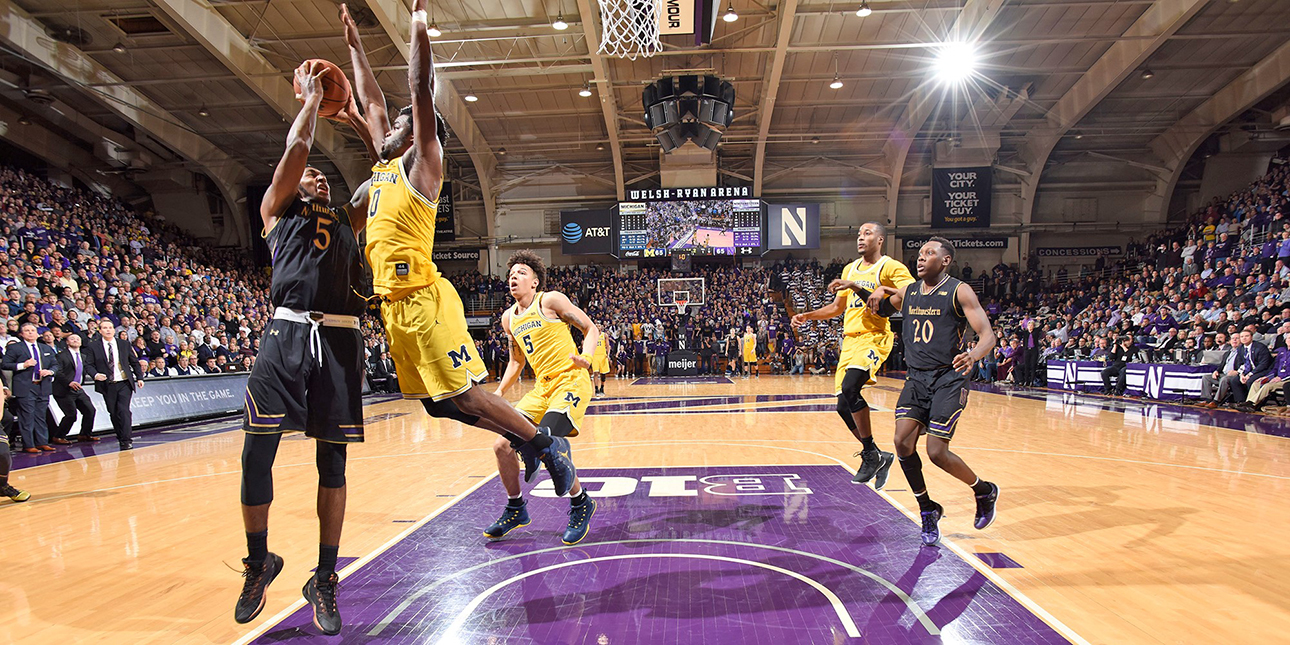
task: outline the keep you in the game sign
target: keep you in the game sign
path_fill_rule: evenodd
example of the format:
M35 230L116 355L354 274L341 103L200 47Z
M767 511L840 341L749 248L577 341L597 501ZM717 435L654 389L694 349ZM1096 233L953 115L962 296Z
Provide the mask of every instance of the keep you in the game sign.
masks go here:
M933 168L931 228L941 228L985 228L990 226L992 183L992 168L986 167L947 168Z

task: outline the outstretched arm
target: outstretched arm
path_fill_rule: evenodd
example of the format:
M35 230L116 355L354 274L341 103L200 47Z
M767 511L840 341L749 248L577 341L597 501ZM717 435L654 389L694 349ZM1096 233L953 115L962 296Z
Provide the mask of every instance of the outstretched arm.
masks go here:
M284 153L274 172L272 182L261 203L261 213L266 233L274 226L289 202L296 197L301 179L308 164L308 157L315 133L317 113L323 96L318 78L324 73L321 66L316 63L308 68L304 63L295 70L295 78L301 93L299 97L304 103L291 128Z
M581 368L587 369L591 367L590 358L593 354L600 335L598 328L585 312L571 302L565 295L558 292L548 292L543 300L544 304L563 321L580 329L584 335L581 355L570 356L571 360Z
M438 137L438 120L434 102L434 73L426 22L427 15L426 10L427 0L415 0L412 16L411 51L409 65L409 83L412 97L413 143L410 169L405 168L414 187L427 199L438 199L442 175L442 151Z
M997 338L992 328L989 320L974 291L967 284L960 283L956 289L955 296L968 322L979 337L976 347L971 351L962 353L955 357L953 363L954 369L967 375L976 361L988 356L997 343Z
M509 312L503 315L502 325L507 337L510 347L508 364L495 392L498 396L502 396L514 383L518 378L526 362L523 352L510 331Z
M367 217L371 180L370 178L357 188L351 198L350 202L342 207L346 211L351 227L357 237L365 227Z
M804 322L812 320L820 320L832 318L842 314L845 309L842 293L838 293L830 304L815 310L797 314L791 319L791 325L796 328L801 326Z
M351 59L355 81L355 88L366 116L362 123L351 122L369 148L369 153L374 163L379 161L379 152L390 129L385 99L366 56L357 27L349 13L346 4L341 3L340 16L345 29L345 36Z

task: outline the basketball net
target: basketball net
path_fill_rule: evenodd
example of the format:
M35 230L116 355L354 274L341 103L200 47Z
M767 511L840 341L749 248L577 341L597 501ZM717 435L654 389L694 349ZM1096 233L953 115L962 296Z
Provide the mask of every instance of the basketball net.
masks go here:
M676 298L674 301L677 307L679 315L685 315L689 301L687 296L680 298Z
M602 36L599 53L610 56L634 60L639 56L650 57L662 50L661 46L658 21L659 0L599 0L602 28Z

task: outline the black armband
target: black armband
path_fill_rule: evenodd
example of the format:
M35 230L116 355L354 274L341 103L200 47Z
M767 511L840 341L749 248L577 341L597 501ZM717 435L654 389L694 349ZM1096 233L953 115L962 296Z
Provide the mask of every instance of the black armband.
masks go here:
M891 302L890 297L881 299L877 312L878 316L890 317L898 312L898 310Z

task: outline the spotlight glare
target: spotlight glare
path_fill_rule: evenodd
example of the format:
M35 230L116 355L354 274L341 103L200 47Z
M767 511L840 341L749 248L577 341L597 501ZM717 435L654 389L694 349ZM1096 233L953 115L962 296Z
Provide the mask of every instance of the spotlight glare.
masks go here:
M432 38L436 38L442 36L442 31L437 27L437 23L432 21L430 25L427 30L428 34Z
M592 96L592 92L588 84L584 84L584 87L579 90L578 95L585 98Z
M864 0L861 4L860 8L857 10L855 15L859 17L866 17L872 14L872 9L870 8L868 0Z
M477 96L470 92L467 92L463 97L465 101L473 103L479 100Z
M936 77L945 84L955 84L963 82L975 74L978 61L978 56L974 46L965 42L955 42L942 45L937 52L933 67Z
M833 80L829 86L832 89L840 89L845 85L836 74Z
M568 23L563 21L562 12L558 14L556 20L552 23L552 27L556 30L561 31L565 30L569 27Z
M733 8L732 1L728 5L726 13L723 15L722 19L728 23L737 21L739 17Z

